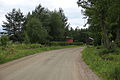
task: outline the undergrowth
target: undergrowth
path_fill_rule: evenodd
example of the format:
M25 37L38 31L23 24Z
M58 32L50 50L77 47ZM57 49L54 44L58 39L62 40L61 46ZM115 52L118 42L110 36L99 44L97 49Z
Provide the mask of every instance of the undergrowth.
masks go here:
M12 44L8 46L4 48L5 47L0 47L0 64L2 64L16 59L27 56L32 55L36 53L39 53L45 51L58 49L67 48L74 47L78 47L73 45L69 46L44 46L40 44Z
M83 54L83 56L82 56L84 60L93 71L104 80L120 80L120 50L119 48L115 50L110 52L106 51L103 47L86 47L88 48L84 49Z

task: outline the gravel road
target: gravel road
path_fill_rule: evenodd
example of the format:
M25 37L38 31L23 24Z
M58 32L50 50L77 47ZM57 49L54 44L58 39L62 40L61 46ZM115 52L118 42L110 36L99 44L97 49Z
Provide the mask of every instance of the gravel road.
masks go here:
M70 48L55 50L44 52L42 53L29 56L10 62L0 65L0 80L100 80L88 67L83 61L81 58L81 52L83 49L83 47L79 47L75 48Z

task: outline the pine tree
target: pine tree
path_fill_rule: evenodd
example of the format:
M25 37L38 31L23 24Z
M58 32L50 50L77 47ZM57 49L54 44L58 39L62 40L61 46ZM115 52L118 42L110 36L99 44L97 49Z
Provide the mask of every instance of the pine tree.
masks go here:
M8 35L9 35L11 40L16 41L17 41L21 42L23 37L22 38L23 33L22 35L23 29L23 25L25 21L24 15L23 14L20 9L16 10L17 9L13 9L12 12L10 12L6 15L5 16L7 20L7 22L3 22L3 25L2 25L4 29L5 30L6 30Z

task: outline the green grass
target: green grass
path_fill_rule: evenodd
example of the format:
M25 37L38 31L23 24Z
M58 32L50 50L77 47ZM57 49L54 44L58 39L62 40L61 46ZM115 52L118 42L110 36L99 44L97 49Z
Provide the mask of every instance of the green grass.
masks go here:
M2 50L2 47L0 47L0 64L2 64L16 59L27 56L32 55L36 53L39 53L45 51L59 49L65 48L78 47L73 45L69 46L50 46L52 47L46 46L48 47L44 46L43 46L39 44L27 44L29 45L23 44L13 44L9 46L9 47Z
M120 80L120 54L119 54L114 53L116 52L107 54L100 56L99 54L103 48L98 49L95 47L87 47L87 48L83 50L83 56L82 56L84 60L88 65L98 76L102 78L102 80ZM118 50L120 50L119 48ZM118 52L120 53L120 51Z

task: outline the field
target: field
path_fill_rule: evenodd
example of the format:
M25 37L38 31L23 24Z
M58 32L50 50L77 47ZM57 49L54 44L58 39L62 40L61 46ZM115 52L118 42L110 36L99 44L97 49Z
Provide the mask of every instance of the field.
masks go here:
M99 47L94 47L90 46L88 47L85 49L84 48L83 55L84 56L82 56L84 60L88 65L98 76L102 78L102 80L120 80L120 50L119 48L115 50L118 50L107 54L105 54L106 53L106 51L102 51L105 50L101 47L97 48ZM101 52L104 52L105 52L105 53L102 54L101 56Z

